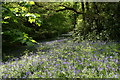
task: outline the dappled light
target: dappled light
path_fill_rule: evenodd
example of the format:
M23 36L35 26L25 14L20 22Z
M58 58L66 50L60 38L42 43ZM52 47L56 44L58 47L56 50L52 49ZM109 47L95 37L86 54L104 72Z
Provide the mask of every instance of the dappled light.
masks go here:
M111 3L106 2L102 3L82 2L51 2L53 3L45 2L24 2L3 2L2 7L2 55L3 59L0 66L0 77L3 78L120 78L120 64L119 62L120 46L120 2L116 3L111 2Z
M117 42L112 42L106 43L108 42L101 42L97 41L95 42L85 41L78 43L77 41L76 43L71 40L65 39L63 40L56 40L54 41L41 43L37 49L37 51L35 55L33 52L26 52L26 55L25 55L19 58L21 59L16 58L15 61L11 61L7 62L1 66L0 67L2 73L3 78L13 78L11 77L17 78L21 77L22 78L41 78L39 77L46 78L55 78L59 77L78 78L86 78L84 77L93 78L117 78L120 76L119 73L120 67L119 69L117 65L118 61L118 55L120 51L120 50L119 46ZM16 73L17 70L17 75Z

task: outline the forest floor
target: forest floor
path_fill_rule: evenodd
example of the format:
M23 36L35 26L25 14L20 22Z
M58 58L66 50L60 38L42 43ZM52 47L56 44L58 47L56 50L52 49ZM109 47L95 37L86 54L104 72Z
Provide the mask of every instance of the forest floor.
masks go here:
M98 41L94 42L90 41L74 42L71 38L59 38L61 39L57 39L49 41L39 42L39 44L34 47L36 48L31 47L27 48L23 47L24 50L23 51L25 54L18 58L14 58L11 60L7 61L0 66L1 71L0 72L0 77L7 78L50 78L66 78L64 77L71 78L120 78L119 70L120 70L119 64L119 60L120 58L118 57L120 52L120 43L118 42L112 42ZM19 51L15 51L14 53L18 54Z
M14 59L19 58L24 55L25 55L26 51L27 53L31 52L36 53L37 52L37 48L41 47L41 44L43 46L44 44L44 46L50 43L53 43L57 41L58 42L65 41L63 40L71 39L70 36L72 35L68 34L64 34L61 36L57 37L43 40L39 41L38 40L38 44L34 44L34 46L26 46L28 45L24 46L18 45L8 47L10 48L5 48L5 50L3 52L3 62L14 60Z

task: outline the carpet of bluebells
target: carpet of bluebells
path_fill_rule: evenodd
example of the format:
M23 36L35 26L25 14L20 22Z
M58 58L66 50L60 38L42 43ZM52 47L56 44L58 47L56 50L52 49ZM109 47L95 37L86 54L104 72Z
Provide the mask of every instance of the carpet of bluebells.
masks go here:
M0 68L0 77L5 78L120 78L120 65L119 60L120 58L118 57L120 53L120 43L118 42L114 42L96 41L97 42L90 41L74 42L70 39L63 39L61 40L57 40L46 42L40 43L37 47L37 52L35 53L26 51L26 55L25 55L19 58L21 59L16 58L14 61L8 61L4 63L1 63Z

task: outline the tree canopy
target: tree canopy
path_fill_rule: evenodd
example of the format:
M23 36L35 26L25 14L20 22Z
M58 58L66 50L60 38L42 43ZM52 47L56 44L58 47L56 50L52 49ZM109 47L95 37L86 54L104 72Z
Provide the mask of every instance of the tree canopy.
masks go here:
M120 40L119 36L120 34L120 26L119 28L120 22L119 23L120 15L119 17L120 13L120 3L106 3L108 2L103 3L99 3L83 2L41 2L36 2L30 1L32 2L3 2L2 7L2 25L3 29L2 32L3 38L3 42L11 44L16 43L23 44L32 45L32 43L38 43L35 41L37 41L58 36L64 33L69 33L67 32L73 31L73 36L74 40L82 40L86 39L91 40Z

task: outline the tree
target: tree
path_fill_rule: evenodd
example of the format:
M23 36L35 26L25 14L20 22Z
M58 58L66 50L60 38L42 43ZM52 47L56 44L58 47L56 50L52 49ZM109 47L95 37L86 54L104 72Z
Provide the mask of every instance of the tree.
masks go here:
M83 22L82 19L80 23L80 21L81 17L79 17L77 24L77 29L76 27L77 31L75 33L76 37L81 40L85 39L94 40L92 39L97 40L95 39L100 40L119 40L120 38L118 37L120 34L119 29L120 31L120 27L117 27L120 25L119 23L119 19L118 21L119 17L118 14L120 13L119 10L120 12L119 7L120 3L92 3L84 2L86 3L81 3L81 8L84 14L83 15ZM113 7L114 6L116 7Z
M3 40L6 44L10 43L8 44L13 43L18 43L18 42L23 44L32 45L34 45L31 43L36 43L36 41L31 38L33 37L29 37L28 33L31 31L31 30L32 29L27 26L25 26L24 22L27 21L30 23L34 23L39 26L40 26L40 23L38 17L39 19L39 15L36 13L32 14L34 13L29 13L29 6L30 8L33 4L34 6L34 2L30 2L24 3L25 2L16 3L18 2L13 3L9 3L5 2L7 3L3 3L2 7L3 7L2 11L3 15L2 17L3 21L2 20L3 25L2 23L3 29Z

